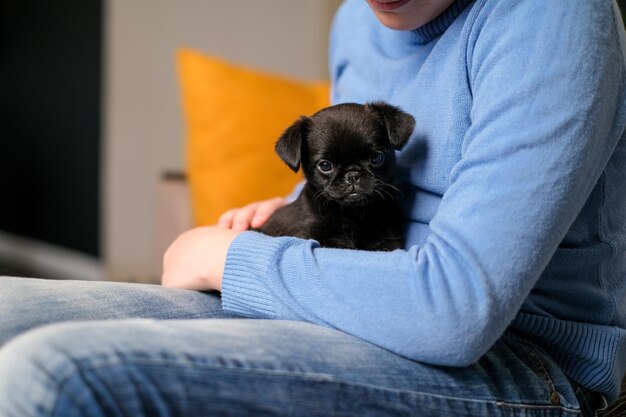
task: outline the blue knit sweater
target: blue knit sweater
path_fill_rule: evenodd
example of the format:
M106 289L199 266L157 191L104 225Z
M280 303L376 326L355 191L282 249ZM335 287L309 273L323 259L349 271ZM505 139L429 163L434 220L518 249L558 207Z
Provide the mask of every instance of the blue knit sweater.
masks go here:
M348 332L411 359L446 366L464 366L477 361L504 333L532 342L554 358L571 378L613 400L626 367L626 86L623 30L617 7L609 0L458 0L440 17L413 32L392 31L379 24L364 0L348 0L335 18L331 41L331 71L334 103L385 100L412 113L418 123L410 142L398 155L407 221L407 249L386 253L320 248L316 242L292 238L271 238L250 231L238 236L229 249L222 290L224 309L248 316L309 321Z

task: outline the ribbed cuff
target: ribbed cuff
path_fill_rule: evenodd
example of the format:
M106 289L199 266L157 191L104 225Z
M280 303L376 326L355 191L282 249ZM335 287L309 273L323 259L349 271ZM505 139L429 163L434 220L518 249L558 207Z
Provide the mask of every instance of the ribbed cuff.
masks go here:
M246 232L241 234L233 241L228 252L222 284L222 304L224 310L237 314L251 317L268 318L272 319L276 317L274 302L274 298L269 290L266 274L269 263L276 258L284 243L282 239L276 239L254 232Z

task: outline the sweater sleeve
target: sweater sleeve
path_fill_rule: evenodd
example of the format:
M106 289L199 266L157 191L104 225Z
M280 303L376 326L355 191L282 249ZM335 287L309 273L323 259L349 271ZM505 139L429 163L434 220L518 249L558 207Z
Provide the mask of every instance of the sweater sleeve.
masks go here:
M455 166L439 209L430 224L430 234L423 245L386 253L320 248L316 242L292 238L272 238L253 232L242 233L233 243L228 254L222 292L224 309L249 316L308 321L345 331L404 356L432 364L463 366L473 363L493 345L517 313L593 189L626 126L624 83L624 58L618 41L616 20L610 2L582 0L569 1L566 8L559 2L477 1L478 9L468 39L468 81L472 90L471 128L466 133L460 162Z

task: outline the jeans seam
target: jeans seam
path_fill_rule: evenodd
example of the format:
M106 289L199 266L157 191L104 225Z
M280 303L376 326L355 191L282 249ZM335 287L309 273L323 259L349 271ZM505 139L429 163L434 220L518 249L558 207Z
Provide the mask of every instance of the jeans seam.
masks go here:
M564 410L562 411L573 413L577 415L582 415L580 410L567 407L560 405L553 405L544 404L546 405L529 404L521 403L517 404L499 401L495 401L496 405L501 408L520 409L550 410Z
M548 387L550 391L550 401L555 405L560 405L562 395L558 391L552 379L544 365L541 359L533 349L522 342L520 345L526 354L526 355L531 362L531 365L535 371L544 381Z
M57 392L59 394L63 391L65 391L75 404L81 409L84 409L81 403L76 396L74 396L72 392L64 387L67 381L75 375L80 373L81 375L82 371L79 367L78 372L74 374L74 373L63 378L59 379L53 374L55 373L49 371L46 366L40 363L35 363L35 364L43 374L47 377L49 381L57 386ZM60 398L60 395L57 395L53 403L49 406L43 406L50 410L52 416L57 415L58 402ZM69 357L68 360L72 360Z
M313 372L263 369L257 368L247 368L217 364L203 363L199 364L189 360L171 362L172 361L141 358L132 362L133 365L170 365L174 363L179 366L198 367L237 372L244 374L251 373L290 377L314 380L318 382L324 382L342 384L385 392L455 401L465 403L490 404L502 408L545 410L559 410L580 415L580 410L574 409L560 405L550 404L539 405L535 404L515 403L493 399L475 399L450 396L419 391L390 388L371 384L348 381L329 374ZM68 376L60 381L56 381L60 391L66 388L62 387L72 378L78 375L105 368L128 365L124 361L118 360L111 363L98 365L80 366L77 372ZM72 396L77 405L82 408L81 404ZM66 390L71 396L71 390Z

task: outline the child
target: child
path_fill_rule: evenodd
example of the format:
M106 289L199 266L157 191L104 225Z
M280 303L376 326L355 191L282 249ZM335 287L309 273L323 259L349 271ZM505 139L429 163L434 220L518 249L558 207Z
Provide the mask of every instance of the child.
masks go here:
M398 157L407 218L407 249L384 253L319 248L316 242L292 238L273 238L241 230L257 225L284 201L264 202L225 214L220 227L197 228L184 234L167 250L163 285L198 290L222 290L223 310L215 294L114 284L44 283L10 279L0 294L1 317L11 317L0 334L6 339L33 326L52 321L104 318L150 317L158 319L248 317L272 320L91 321L52 325L24 334L0 350L0 414L10 416L141 415L417 415L421 416L590 415L616 398L626 369L626 281L626 89L623 30L616 4L603 0L540 1L536 0L348 0L336 16L331 42L332 103L383 100L400 107L417 118L414 135Z

